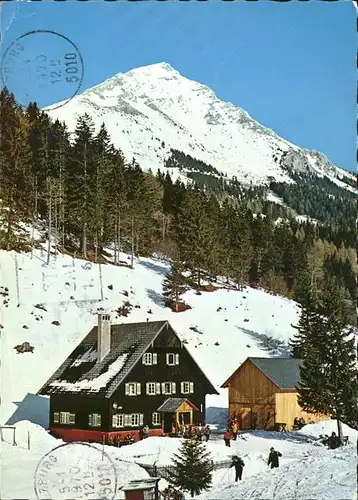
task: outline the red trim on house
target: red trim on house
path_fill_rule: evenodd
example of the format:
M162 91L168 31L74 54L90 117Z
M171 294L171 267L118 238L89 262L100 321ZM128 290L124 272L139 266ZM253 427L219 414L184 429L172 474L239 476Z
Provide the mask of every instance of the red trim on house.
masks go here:
M105 444L108 444L109 438L123 440L126 436L131 435L135 441L140 441L140 431L137 429L122 431L116 431L108 432L89 430L50 427L50 431L55 437L60 438L67 442L79 441L103 443L103 437L105 440ZM149 437L156 436L166 436L161 427L157 429L149 429Z

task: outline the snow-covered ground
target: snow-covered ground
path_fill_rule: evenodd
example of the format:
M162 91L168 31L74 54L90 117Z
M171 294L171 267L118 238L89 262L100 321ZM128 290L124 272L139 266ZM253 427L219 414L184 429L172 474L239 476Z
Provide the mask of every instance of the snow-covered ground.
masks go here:
M63 443L50 436L45 430L48 423L48 398L35 395L38 390L97 321L95 312L98 306L114 311L127 300L133 307L128 317L118 317L117 312L112 313L113 322L129 322L168 319L180 336L188 342L187 347L217 389L247 356L288 355L287 342L299 317L299 309L293 301L258 290L247 288L241 291L223 289L198 295L188 290L184 298L193 309L177 314L162 306L161 285L169 264L157 259L141 258L135 260L134 269L109 265L99 266L64 255L53 256L48 267L44 250L36 250L32 255L0 251L1 396L0 425L16 426L16 446L12 446L12 431L5 428L1 445L1 498L35 498L33 480L37 464L46 453ZM245 460L244 481L239 485L233 485L233 471L219 470L214 472L213 490L202 498L325 498L334 499L352 498L354 490L354 471L355 454L353 445L332 452L314 443L315 435L336 429L334 421L308 426L299 433L278 434L257 431L244 434L231 448L226 448L221 440L210 440L207 446L215 461L221 461L237 450ZM181 440L170 438L151 438L124 448L105 447L106 452L115 464L118 483L116 498L124 498L120 488L128 479L149 477L146 471L137 464L169 465L173 453L177 452ZM266 459L270 446L275 446L283 455L280 469L274 472L267 470ZM207 406L227 407L227 391L220 389L220 396L207 396ZM33 353L16 354L15 346L26 341L35 347ZM80 461L84 450L71 453L71 459ZM356 433L345 428L344 432L354 441ZM129 257L121 253L121 260L126 261Z
M222 440L211 440L205 444L214 462L228 461L234 453L241 456L245 464L242 483L234 483L234 470L227 467L214 471L212 489L197 497L203 499L267 499L304 500L311 499L330 500L353 499L355 494L356 462L355 445L358 433L343 424L343 433L349 436L350 444L338 450L328 450L315 440L322 433L329 433L337 428L335 420L322 423L308 425L298 432L280 433L253 431L241 434L236 442L232 441L230 448L226 447ZM11 446L12 438L10 431L4 435L5 441L1 443L1 499L18 498L35 499L34 483L40 474L36 471L41 460L47 453L64 444L61 440L51 437L43 428L28 421L22 421L17 424L16 434L17 446ZM176 438L152 437L129 446L119 448L107 446L103 447L105 464L110 460L117 478L117 487L116 500L125 498L120 488L130 480L148 478L149 474L140 465L155 465L159 467L170 465L173 455L179 452L181 440ZM71 445L70 456L66 455L66 446L61 452L65 453L65 459L72 462L82 471L86 458L80 445ZM271 445L282 453L279 469L271 470L267 465L267 458ZM92 445L98 461L102 463L102 446ZM30 450L26 449L28 433L31 437ZM164 489L167 483L162 479L159 484L159 489ZM80 494L72 494L72 498L85 498ZM59 496L55 498L68 498L68 496ZM67 477L67 484L72 484Z

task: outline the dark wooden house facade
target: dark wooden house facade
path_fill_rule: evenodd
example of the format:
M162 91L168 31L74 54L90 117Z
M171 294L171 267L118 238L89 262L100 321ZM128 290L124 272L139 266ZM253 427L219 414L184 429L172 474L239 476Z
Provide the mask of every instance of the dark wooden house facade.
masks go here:
M145 426L149 426L149 435L164 435L178 432L179 428L184 424L205 423L205 394L219 394L194 360L169 323L165 321L111 325L109 315L99 314L98 326L94 327L41 389L38 394L50 396L50 429L52 433L66 441L94 441L101 442L110 438L122 439L130 433L137 441L141 429Z

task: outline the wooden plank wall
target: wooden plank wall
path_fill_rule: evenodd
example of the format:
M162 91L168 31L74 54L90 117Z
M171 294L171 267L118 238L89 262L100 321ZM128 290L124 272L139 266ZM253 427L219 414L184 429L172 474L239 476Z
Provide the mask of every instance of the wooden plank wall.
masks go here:
M329 416L321 414L313 414L302 410L298 403L297 398L297 394L294 390L289 392L282 390L276 394L276 422L283 422L287 424L287 430L291 430L293 426L293 422L295 417L303 417L307 424L309 421L318 422L323 420L327 420Z
M264 429L274 425L275 417L275 393L278 389L271 381L262 374L250 360L247 360L233 377L230 382L229 391L229 416L238 416L241 429L249 429L254 426L258 429Z

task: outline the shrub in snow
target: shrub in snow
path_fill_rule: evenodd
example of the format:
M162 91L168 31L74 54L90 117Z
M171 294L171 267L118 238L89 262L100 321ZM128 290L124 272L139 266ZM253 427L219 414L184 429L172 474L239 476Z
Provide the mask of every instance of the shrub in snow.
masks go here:
M200 494L202 490L206 490L210 488L212 480L213 463L209 452L207 452L205 444L194 439L185 439L182 443L178 454L174 454L172 462L173 468L170 475L167 479L170 484L182 490L190 493L191 497Z

